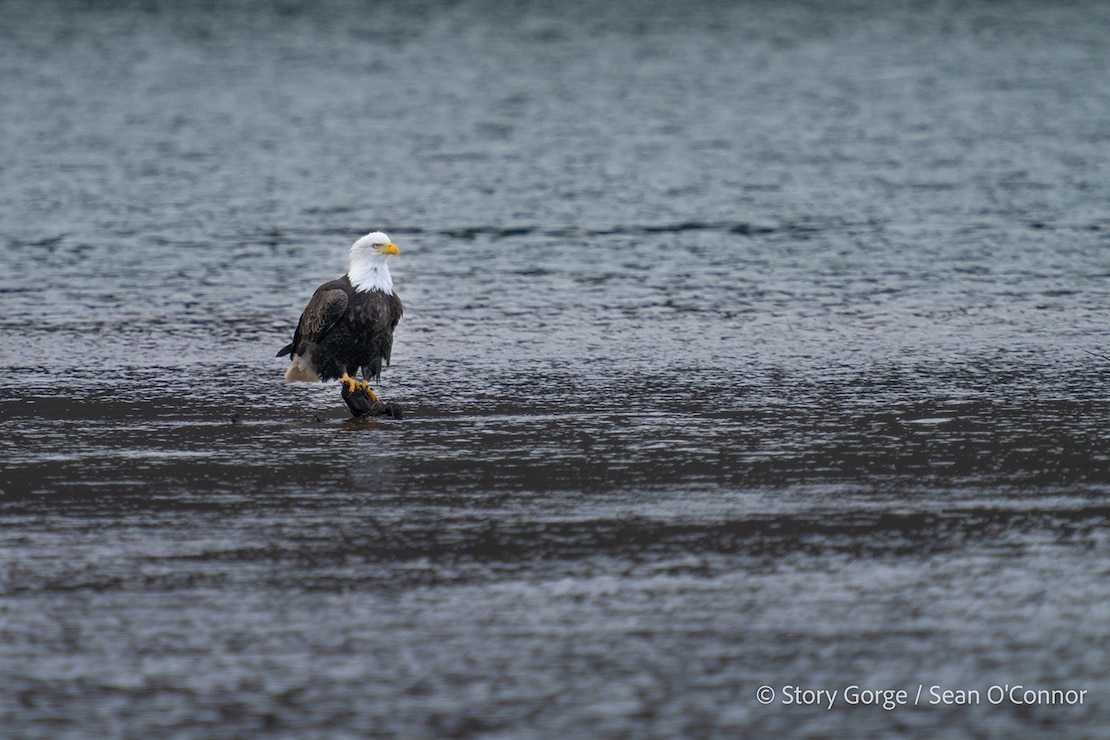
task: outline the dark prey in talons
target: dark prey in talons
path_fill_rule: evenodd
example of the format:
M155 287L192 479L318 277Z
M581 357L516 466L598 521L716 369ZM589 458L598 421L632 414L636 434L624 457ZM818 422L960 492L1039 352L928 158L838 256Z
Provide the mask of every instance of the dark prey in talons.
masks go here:
M392 402L381 402L369 388L367 384L358 382L346 376L341 382L341 395L354 417L358 418L367 417L387 417L395 419L402 419L402 413L400 405Z

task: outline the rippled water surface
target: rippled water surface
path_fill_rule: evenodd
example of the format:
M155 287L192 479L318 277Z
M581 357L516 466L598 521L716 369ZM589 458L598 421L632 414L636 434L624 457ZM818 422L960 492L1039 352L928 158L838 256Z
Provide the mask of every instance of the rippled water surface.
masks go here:
M0 731L13 737L594 736L1102 736L1110 733L1110 331L1110 10L1099 2L524 4L495 1L404 5L3 3L0 42ZM404 420L350 421L335 385L282 384L281 348L315 285L342 273L349 243L380 227L401 247L392 273L407 308L379 394L404 406ZM1082 702L1019 704L994 692L1016 687L1087 692ZM891 709L846 703L849 686L908 691L908 703ZM839 692L832 709L789 703L793 687ZM929 704L932 688L979 693L977 704Z

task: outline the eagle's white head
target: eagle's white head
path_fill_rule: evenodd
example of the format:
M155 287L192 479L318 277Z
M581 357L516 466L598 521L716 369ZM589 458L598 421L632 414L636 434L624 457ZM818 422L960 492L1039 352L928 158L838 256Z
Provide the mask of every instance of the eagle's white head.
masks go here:
M386 263L387 256L400 254L397 246L383 232L372 232L358 239L352 246L349 253L348 277L356 291L379 290L388 294L393 294L393 282Z

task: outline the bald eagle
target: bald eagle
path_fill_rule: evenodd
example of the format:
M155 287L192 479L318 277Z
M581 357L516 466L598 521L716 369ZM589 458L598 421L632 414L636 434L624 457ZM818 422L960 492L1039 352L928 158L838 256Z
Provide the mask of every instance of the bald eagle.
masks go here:
M358 239L350 249L347 275L319 286L301 315L291 342L277 353L278 358L290 354L291 363L284 376L286 381L320 382L338 379L342 384L342 395L354 416L363 416L382 406L369 386L371 380L380 381L383 363L389 366L394 330L402 315L402 302L393 289L392 279L386 263L387 256L400 254L397 246L383 232L373 232ZM399 417L392 403L389 408L377 412ZM362 375L361 382L354 378L360 371Z

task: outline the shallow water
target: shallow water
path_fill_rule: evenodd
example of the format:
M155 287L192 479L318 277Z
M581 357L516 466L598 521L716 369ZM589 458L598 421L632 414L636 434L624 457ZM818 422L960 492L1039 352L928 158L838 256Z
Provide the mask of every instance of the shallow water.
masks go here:
M222 10L7 3L0 33L0 362L0 720L11 736L659 736L887 734L1096 736L1110 732L1110 591L1107 285L1109 270L1110 12L1100 4L761 3L582 7L431 3L397 10L334 2L306 12L246 3ZM334 385L282 384L281 347L314 286L341 273L349 242L379 227L401 246L392 273L407 308L379 394L404 406L403 421L351 422ZM1088 691L1084 703L1033 706L989 701L991 686ZM911 706L850 706L842 693L848 686L907 690ZM832 710L783 703L789 687L840 691ZM980 692L977 705L929 704L929 687ZM776 689L770 705L756 701L760 685Z

